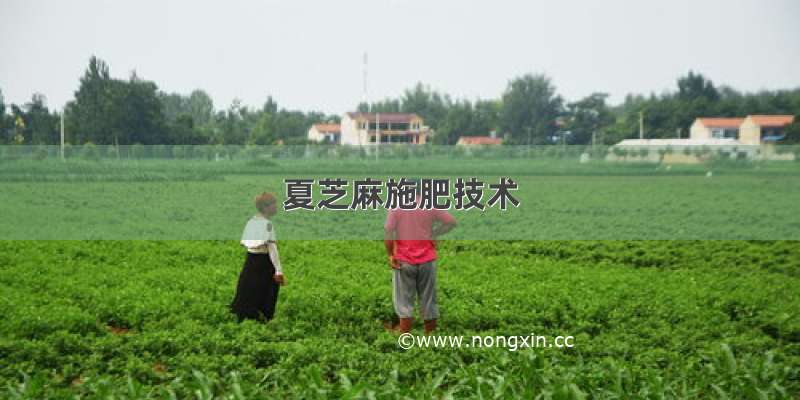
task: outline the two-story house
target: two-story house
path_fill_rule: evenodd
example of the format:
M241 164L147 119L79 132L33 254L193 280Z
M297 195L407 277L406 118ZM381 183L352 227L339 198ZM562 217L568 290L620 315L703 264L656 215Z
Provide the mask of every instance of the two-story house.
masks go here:
M398 143L419 144L425 144L431 133L429 127L425 126L422 118L413 113L373 113L351 112L344 115L338 127L338 136L334 135L336 130L329 126L325 127L327 134L321 133L320 128L316 125L309 130L308 139L315 141L349 145L394 144ZM329 138L338 138L338 140L326 140Z

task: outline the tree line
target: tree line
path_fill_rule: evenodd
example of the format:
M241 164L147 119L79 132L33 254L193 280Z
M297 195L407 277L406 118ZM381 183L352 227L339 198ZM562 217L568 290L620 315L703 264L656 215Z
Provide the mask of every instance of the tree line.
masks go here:
M677 79L675 89L661 94L630 94L618 105L608 105L608 93L597 92L570 103L561 96L550 78L542 74L526 74L510 80L499 99L456 99L420 83L408 89L399 98L389 98L370 104L357 104L357 111L418 113L434 132L433 144L454 144L460 136L484 136L494 132L509 144L613 144L623 139L638 137L641 121L647 138L668 138L687 137L689 127L695 118L706 116L732 117L753 114L798 114L797 120L788 130L791 143L800 138L800 89L743 93L727 86L718 86L701 74L690 71ZM93 56L80 80L78 89L63 111L68 143L108 145L153 144L305 144L308 128L317 122L339 122L339 116L281 108L271 96L259 108L249 108L236 99L225 109L216 109L213 100L204 90L198 89L187 95L161 91L155 83L141 78L135 72L127 79L113 78L104 60ZM37 93L24 105L5 104L0 89L0 144L59 144L61 114L48 108L45 96Z

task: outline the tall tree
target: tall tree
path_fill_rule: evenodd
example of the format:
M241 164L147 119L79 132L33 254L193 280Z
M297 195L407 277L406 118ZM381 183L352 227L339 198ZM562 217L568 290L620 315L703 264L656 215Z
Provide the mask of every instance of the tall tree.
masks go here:
M178 117L176 121L172 122L168 122L168 136L170 139L169 143L173 144L188 145L197 145L208 144L210 138L204 134L202 130L195 125L192 115L183 114Z
M10 140L9 132L10 124L8 124L9 119L6 114L6 107L3 96L2 89L0 89L0 143L4 143Z
M425 120L425 123L433 129L439 128L448 113L448 109L452 104L450 97L442 94L421 83L417 83L413 88L406 90L400 100L401 105L400 108L402 112L411 113L415 113Z
M262 145L270 145L275 143L276 139L273 129L273 117L275 114L267 112L262 112L253 130L251 138L249 142L253 144Z
M678 90L678 98L685 101L690 101L701 97L713 102L719 99L719 94L712 82L699 73L695 74L691 69L686 76L681 77L677 80Z
M166 121L163 111L163 105L158 96L158 89L155 83L140 79L134 71L128 81L116 81L113 107L116 118L113 125L115 131L120 133L124 139L119 144L131 144L135 143L150 144L166 144L170 142L166 134Z
M606 101L608 94L604 93L594 93L580 100L569 104L569 121L566 128L571 132L569 139L570 144L586 144L591 143L593 135L599 134L607 127L612 124L615 120L614 116L607 106ZM597 143L602 142L602 138L596 136Z
M58 115L50 113L46 103L46 97L39 93L32 95L31 101L25 104L25 113L24 117L27 127L25 136L29 138L31 144L57 144L59 139L58 124Z
M171 123L175 122L180 116L190 116L196 126L207 126L212 123L214 116L214 109L213 102L209 95L204 91L200 89L196 89L186 96L176 93L169 93L159 92L158 96L163 105L164 118Z
M473 131L473 109L470 101L458 101L450 106L444 120L439 126L433 139L436 144L454 144L460 136L474 136L480 132Z
M782 144L790 144L795 145L800 144L800 108L795 117L794 122L786 127L785 130L786 137Z
M197 125L203 126L207 126L213 121L214 109L214 105L212 99L204 90L196 89L189 96L188 104L189 103L190 114Z
M487 135L493 131L497 132L500 127L502 108L502 103L498 100L479 100L474 104L473 115L473 119L471 131L474 135Z
M158 89L155 83L140 79L134 71L128 81L111 78L108 67L103 61L93 56L83 77L68 115L74 120L70 125L76 129L75 136L78 144L89 141L99 144L154 144L169 143L169 138L165 135L166 123L164 116L163 105L158 95Z
M536 144L545 143L548 135L555 132L555 121L562 111L563 101L561 97L556 94L556 89L549 78L544 75L535 75L527 74L510 81L503 95L502 123L504 131L511 134L512 142L520 144Z
M158 96L163 106L163 110L164 116L169 123L175 122L180 116L187 115L191 115L189 104L189 98L177 93L171 93L159 92Z
M79 143L90 141L103 144L108 143L112 128L111 114L112 98L112 82L107 64L93 55L86 70L80 81L79 89L75 93L75 103L73 117L77 131L75 135Z
M241 100L237 98L233 100L227 110L218 112L216 118L214 142L218 144L244 144L249 135L245 122L245 118L248 113L246 106L243 106Z

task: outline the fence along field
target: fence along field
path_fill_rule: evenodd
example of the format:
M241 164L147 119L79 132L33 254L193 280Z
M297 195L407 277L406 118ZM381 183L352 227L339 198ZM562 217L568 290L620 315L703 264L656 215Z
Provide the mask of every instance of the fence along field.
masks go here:
M0 240L0 299L4 312L0 324L0 385L6 398L28 398L86 396L208 398L296 397L307 398L483 397L630 398L796 398L800 393L800 298L800 248L795 241L443 240L440 260L441 335L575 335L574 349L399 349L395 337L383 332L383 322L392 319L390 279L379 241L284 240L280 248L290 283L282 293L277 319L266 326L248 322L238 325L226 310L244 254L236 242L241 220L247 217L253 168L264 168L264 185L277 185L280 177L308 160L277 157L231 160L149 160L33 159L23 157L3 160L0 169L3 190L3 222L18 218L7 211L21 209L69 219L69 207L34 194L53 183L68 200L89 188L84 202L99 197L122 202L126 184L141 190L185 187L184 199L204 185L237 191L221 205L199 202L190 212L228 229L229 220L213 218L216 206L235 216L227 240ZM658 191L664 182L677 181L670 187L690 186L680 195L703 194L708 204L750 189L751 195L734 198L738 208L754 209L761 193L762 206L796 216L796 163L751 163L714 166L714 178L705 178L708 166L674 166L668 172L653 165L583 165L555 157L546 161L496 163L531 190L523 207L540 207L542 219L559 199L575 203L605 186L618 187L628 182L649 182L644 191ZM360 175L366 161L355 159L315 162L345 176ZM475 171L478 156L460 164L444 164L443 176ZM392 174L403 161L386 158L379 165L369 161L375 173ZM580 222L565 213L538 226ZM499 176L491 161L480 165L487 177ZM795 239L791 219L783 228L784 239ZM181 238L166 230L165 239ZM120 222L136 215L117 215Z

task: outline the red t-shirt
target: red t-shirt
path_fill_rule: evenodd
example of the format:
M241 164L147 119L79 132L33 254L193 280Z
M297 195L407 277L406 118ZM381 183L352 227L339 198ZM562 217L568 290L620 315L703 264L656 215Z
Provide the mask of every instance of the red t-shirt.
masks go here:
M437 259L436 250L432 239L432 227L434 222L449 223L455 222L454 216L444 210L428 209L415 209L411 210L393 209L388 212L385 224L386 231L396 231L395 250L395 259L412 264L421 264Z

